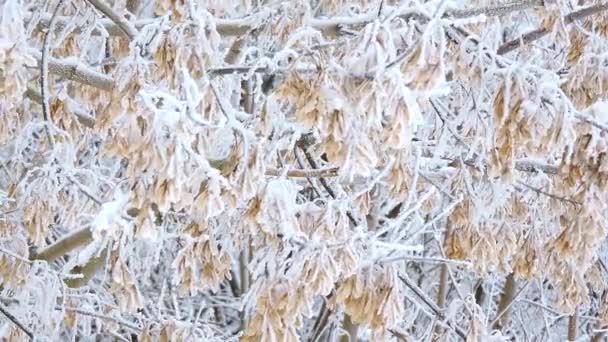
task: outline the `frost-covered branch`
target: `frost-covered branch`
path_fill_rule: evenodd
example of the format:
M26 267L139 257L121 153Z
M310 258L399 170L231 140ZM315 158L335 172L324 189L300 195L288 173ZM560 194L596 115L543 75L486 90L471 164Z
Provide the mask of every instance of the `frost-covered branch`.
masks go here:
M524 10L536 7L543 6L545 0L520 0L497 5L476 8L451 10L446 13L446 17L459 19L472 17L480 15L491 16L501 16L509 14L516 11Z
M550 32L550 29L544 28L540 28L529 32L500 46L497 51L498 55L502 55L512 51L522 46L542 38ZM573 12L567 15L563 18L564 24L570 24L577 20L583 19L598 13L608 10L608 3L603 3L590 6Z
M280 176L284 174L288 177L297 177L304 178L311 177L309 178L328 177L334 177L338 175L339 168L335 167L330 168L312 169L289 169L284 171L280 169L268 168L266 170L266 175L273 176Z
M50 131L52 124L50 109L48 78L48 70L49 46L51 37L53 33L54 25L53 25L59 10L62 6L64 0L60 0L57 4L54 10L44 37L40 63L40 89L42 109L43 119L47 122L47 126L45 126L45 131L49 143L51 147L54 147L54 139Z
M138 33L136 28L124 17L115 12L104 0L86 0L91 4L97 9L105 15L117 25L121 30L129 39L129 40L133 40Z
M0 312L8 319L27 335L31 340L34 340L34 336L32 332L22 323L2 304L0 304Z
M66 78L70 80L98 88L103 90L110 91L114 88L114 80L110 77L91 69L80 62L76 60L54 59L56 58L48 57L48 70L52 73ZM32 55L41 63L41 54L36 51L32 51Z
M451 321L446 319L444 312L424 293L424 291L411 281L407 276L399 275L399 279L420 299L421 299L424 304L432 310L439 320L443 321L462 338L466 340L466 333L459 327Z

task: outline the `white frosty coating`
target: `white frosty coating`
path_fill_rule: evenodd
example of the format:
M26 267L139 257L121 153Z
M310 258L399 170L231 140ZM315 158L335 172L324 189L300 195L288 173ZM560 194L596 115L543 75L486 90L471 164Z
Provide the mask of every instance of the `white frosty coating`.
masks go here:
M129 195L120 191L117 191L114 196L114 200L102 204L101 209L91 222L94 237L100 238L104 232L109 232L111 235L116 229L120 229L127 221L123 218L125 207L129 199Z

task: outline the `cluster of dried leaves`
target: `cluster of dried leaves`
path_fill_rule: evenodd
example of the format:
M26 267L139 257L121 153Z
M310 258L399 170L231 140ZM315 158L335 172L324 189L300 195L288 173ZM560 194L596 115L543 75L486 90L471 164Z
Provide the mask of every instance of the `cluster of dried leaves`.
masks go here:
M95 337L131 341L216 341L454 340L481 341L601 338L608 327L608 270L604 264L608 190L608 4L596 1L400 1L12 0L0 0L0 306L3 340L72 340Z

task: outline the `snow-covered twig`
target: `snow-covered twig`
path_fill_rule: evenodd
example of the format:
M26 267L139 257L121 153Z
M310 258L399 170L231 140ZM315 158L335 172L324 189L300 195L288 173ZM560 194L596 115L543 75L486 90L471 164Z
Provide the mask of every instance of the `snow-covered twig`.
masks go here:
M88 2L105 15L114 22L129 39L129 40L133 40L138 33L136 28L128 21L122 16L115 12L105 1L101 0L87 0Z
M548 34L551 31L543 27L529 32L500 46L497 51L497 54L502 55L512 51L526 44L528 44L541 38ZM590 6L570 13L563 18L565 24L570 24L577 20L583 19L592 15L608 10L608 3L603 3Z
M437 317L439 319L447 324L447 326L454 330L460 337L466 340L466 333L459 327L452 322L446 319L444 312L424 293L424 291L411 281L407 275L398 275L399 279L419 298L430 308Z
M127 322L118 318L89 311L74 307L69 307L63 306L65 307L57 307L56 310L63 310L76 313L83 315L92 317L111 321L117 324L131 329L137 332L141 331L141 328L129 322Z
M54 21L62 5L64 0L59 0L54 10L49 22L49 26L45 34L42 48L40 66L40 86L43 118L46 123L45 130L51 149L54 145L54 140L50 132L50 129L52 125L52 119L50 113L48 78L48 63L49 45L52 34Z
M271 176L280 176L284 174L288 177L312 178L325 177L334 177L338 175L339 167L329 167L331 168L311 169L292 169L284 170L272 168L266 168L266 175Z
M529 9L535 7L542 6L544 2L543 0L526 0L522 1L516 1L509 3L483 7L467 9L462 9L447 11L446 16L450 18L454 18L458 19L474 17L479 15L492 16L500 16L507 15L513 12Z
M32 340L34 340L34 336L32 332L27 328L2 304L0 304L0 312L12 322L21 330Z
M103 90L110 91L113 89L115 84L112 78L89 68L83 64L75 60L57 59L50 57L48 59L48 70L49 72L83 84L89 85ZM40 52L34 50L30 52L41 64L42 57Z

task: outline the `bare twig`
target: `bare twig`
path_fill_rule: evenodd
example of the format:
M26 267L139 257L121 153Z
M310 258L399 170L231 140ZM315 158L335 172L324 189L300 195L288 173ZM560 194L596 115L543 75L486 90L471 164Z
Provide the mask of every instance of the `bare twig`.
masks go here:
M0 304L0 312L12 322L30 338L30 340L34 340L34 336L32 332L28 329L12 314L10 312L3 304Z
M406 276L399 275L400 280L422 300L433 312L441 321L445 321L446 325L455 331L462 339L466 340L466 335L464 331L459 327L452 322L446 319L445 315L441 309L426 295L422 289L421 289L415 284Z
M553 194L545 191L539 188L534 187L524 182L520 181L518 181L519 184L525 187L538 193L557 200L560 201L565 202L578 206L582 205L582 203L576 201L569 198L564 197ZM517 190L521 190L522 189L517 189L517 186L516 188Z
M507 277L505 285L499 303L497 310L497 314L494 320L490 324L491 327L495 327L500 330L507 322L508 318L508 314L511 307L516 301L517 299L529 285L528 281L515 295L515 291L517 284L515 278L514 273L510 273Z
M568 326L568 335L567 340L570 341L576 341L578 326L578 307L576 307L574 312L570 317L569 315Z
M128 21L122 16L115 12L105 1L101 0L86 0L116 24L121 30L129 39L129 40L133 40L138 33L137 29Z

